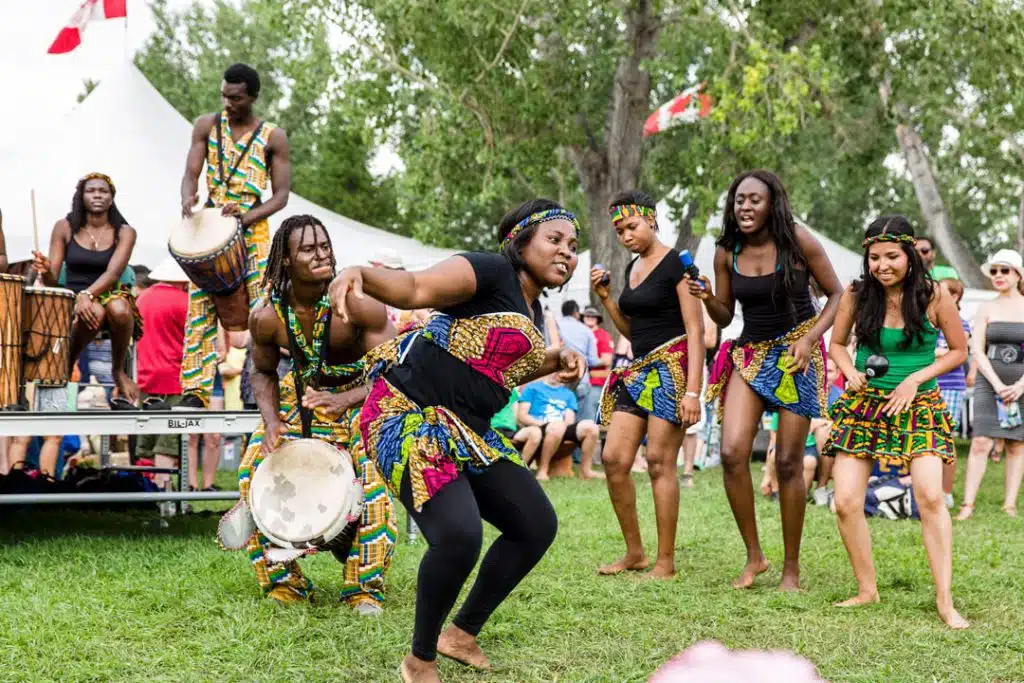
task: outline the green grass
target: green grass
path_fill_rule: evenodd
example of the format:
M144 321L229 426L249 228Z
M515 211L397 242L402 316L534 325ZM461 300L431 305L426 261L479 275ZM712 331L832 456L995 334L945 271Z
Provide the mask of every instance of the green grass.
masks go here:
M717 639L732 647L785 648L809 658L830 681L1001 681L1024 681L1024 520L1010 520L1001 513L1002 465L992 465L973 521L955 524L954 590L959 610L973 622L969 632L946 631L935 615L932 586L916 522L871 522L882 605L842 612L829 605L854 593L855 584L831 514L809 506L803 544L803 594L776 594L782 550L778 508L767 500L757 502L762 541L773 568L748 592L731 591L728 584L741 567L744 553L716 471L698 474L694 490L683 492L678 538L678 578L668 583L642 583L631 577L597 578L594 568L621 553L621 541L603 483L561 480L546 486L560 516L560 532L552 550L493 617L480 638L497 670L486 676L442 660L444 681L643 681L662 663L697 640ZM398 681L397 666L408 647L413 617L416 566L425 544L402 542L388 577L387 613L378 620L362 620L336 603L339 568L331 556L312 557L303 564L323 593L317 605L282 607L263 601L243 554L219 551L213 540L217 516L191 515L160 529L155 513L55 512L39 507L16 513L0 507L0 681L218 681ZM638 478L641 520L649 552L655 540L650 486Z

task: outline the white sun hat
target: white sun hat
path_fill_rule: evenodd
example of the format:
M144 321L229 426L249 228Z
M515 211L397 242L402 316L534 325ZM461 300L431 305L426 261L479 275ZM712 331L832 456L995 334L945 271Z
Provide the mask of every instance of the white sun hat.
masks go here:
M1003 265L1008 266L1014 269L1023 280L1024 278L1024 260L1019 252L1011 249L1001 249L991 256L981 267L982 272L988 277L992 265Z
M181 268L177 261L172 257L169 256L149 273L149 279L153 281L175 283L182 283L190 281L188 277Z

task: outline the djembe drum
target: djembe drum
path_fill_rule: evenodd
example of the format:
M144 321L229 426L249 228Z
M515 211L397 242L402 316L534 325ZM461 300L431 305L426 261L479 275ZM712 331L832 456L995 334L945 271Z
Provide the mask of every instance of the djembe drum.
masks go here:
M249 505L255 524L269 541L280 548L329 550L344 561L357 534L363 506L363 490L349 453L317 439L300 439L283 443L260 463L251 480Z
M69 289L44 287L27 287L24 291L23 340L23 369L25 382L35 381L41 387L64 387L70 379L70 350L72 323L74 314L75 294Z
M20 276L5 274L0 274L0 409L9 409L18 407L22 375L22 311L25 280Z
M236 217L222 216L220 208L209 208L195 212L172 231L168 244L170 253L195 285L213 296L218 318L225 329L232 331L242 331L248 329L249 303L246 281L248 271L246 246L240 221Z

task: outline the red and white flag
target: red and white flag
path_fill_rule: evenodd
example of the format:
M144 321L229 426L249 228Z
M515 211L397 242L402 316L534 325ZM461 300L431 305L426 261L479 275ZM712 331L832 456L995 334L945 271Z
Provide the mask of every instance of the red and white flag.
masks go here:
M48 54L63 54L72 51L81 44L82 35L90 22L96 20L127 18L127 0L85 0L72 17L68 23L60 32L48 50Z
M711 112L711 97L701 91L704 84L700 84L682 92L671 100L661 106L648 117L644 127L643 136L646 137L660 133L673 126L682 123L691 123L704 118Z

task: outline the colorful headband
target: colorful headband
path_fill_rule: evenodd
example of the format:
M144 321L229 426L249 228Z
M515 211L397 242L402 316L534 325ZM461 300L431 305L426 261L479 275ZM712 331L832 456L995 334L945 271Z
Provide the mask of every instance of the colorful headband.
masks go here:
M108 175L97 172L92 172L83 177L80 181L83 184L89 180L96 179L104 180L109 186L111 190L111 194L116 194L116 189L114 183Z
M896 234L883 233L862 240L862 248L866 248L873 244L885 242L900 243L905 243L912 246L916 244L916 237L906 234Z
M613 225L621 221L634 216L642 216L656 219L656 211L654 208L633 204L612 206L609 211Z
M511 229L502 242L503 246L509 243L520 233L529 226L535 225L554 220L566 220L573 224L574 229L578 235L579 229L579 225L576 216L572 213L563 209L550 209L532 214L518 223Z

